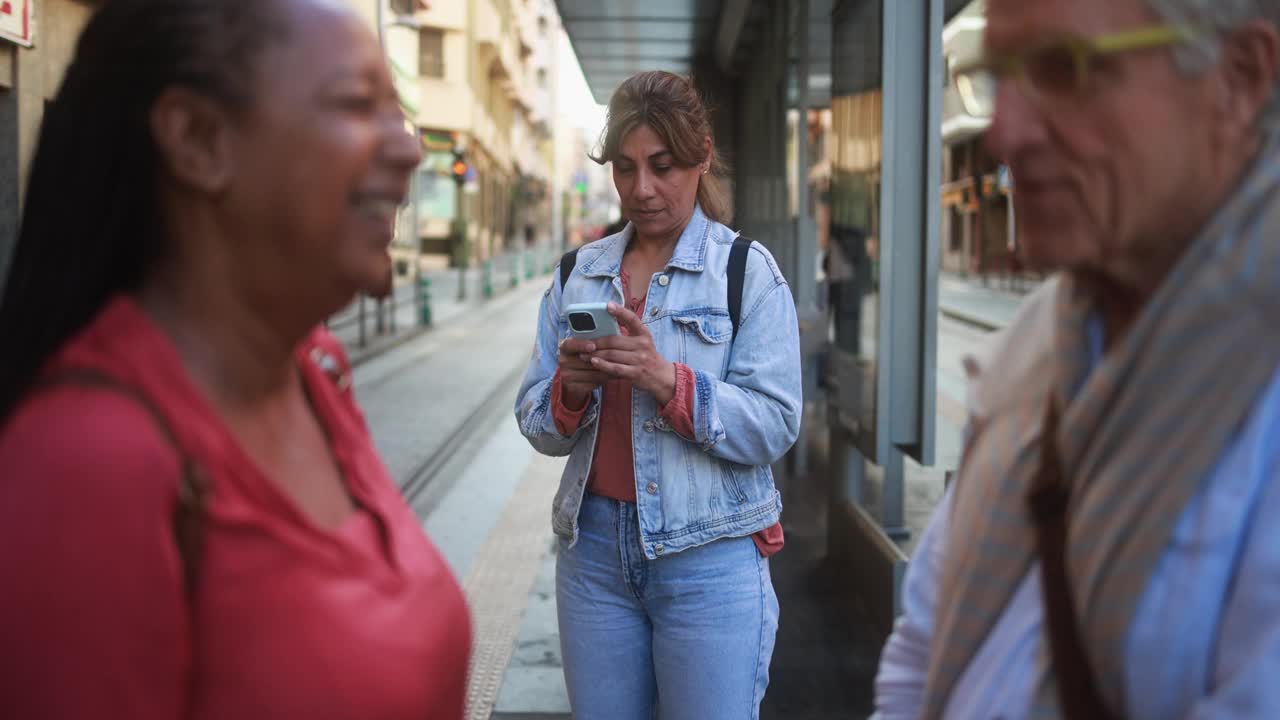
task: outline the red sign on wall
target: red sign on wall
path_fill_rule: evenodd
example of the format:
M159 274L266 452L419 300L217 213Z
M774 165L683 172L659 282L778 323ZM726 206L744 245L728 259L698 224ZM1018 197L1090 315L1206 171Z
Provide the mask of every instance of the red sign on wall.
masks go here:
M0 39L6 39L28 47L32 46L34 33L35 0L0 0Z

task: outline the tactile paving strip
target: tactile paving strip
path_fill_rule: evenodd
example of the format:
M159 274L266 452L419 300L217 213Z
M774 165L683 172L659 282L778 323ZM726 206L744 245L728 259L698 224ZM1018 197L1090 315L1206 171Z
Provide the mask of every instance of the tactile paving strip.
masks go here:
M551 541L550 507L564 460L535 456L503 511L494 529L483 545L463 585L472 613L474 628L474 645L469 674L466 716L468 720L489 720L510 658L532 586Z

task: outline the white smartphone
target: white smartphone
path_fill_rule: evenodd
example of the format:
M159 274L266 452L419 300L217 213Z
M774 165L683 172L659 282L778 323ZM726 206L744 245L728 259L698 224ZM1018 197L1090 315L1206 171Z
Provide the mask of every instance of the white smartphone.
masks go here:
M573 337L583 339L592 339L618 335L620 331L616 318L608 312L608 304L603 302L595 303L577 303L569 305L566 309L566 314Z

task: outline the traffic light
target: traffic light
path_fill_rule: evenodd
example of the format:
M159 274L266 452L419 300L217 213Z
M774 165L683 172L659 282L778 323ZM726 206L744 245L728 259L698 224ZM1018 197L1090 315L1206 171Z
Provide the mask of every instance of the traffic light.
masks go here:
M461 185L465 182L469 167L465 159L465 153L461 150L453 150L454 159L451 168L452 176L457 184Z

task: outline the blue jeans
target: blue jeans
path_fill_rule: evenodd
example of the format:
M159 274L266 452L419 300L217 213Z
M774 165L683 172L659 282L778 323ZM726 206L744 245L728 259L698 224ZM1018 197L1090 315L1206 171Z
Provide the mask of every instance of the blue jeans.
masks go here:
M654 560L646 559L640 543L635 505L588 494L581 505L578 543L572 548L560 539L556 581L560 637L570 701L576 720L755 720L765 692L778 621L778 605L767 563L749 537L723 539Z

